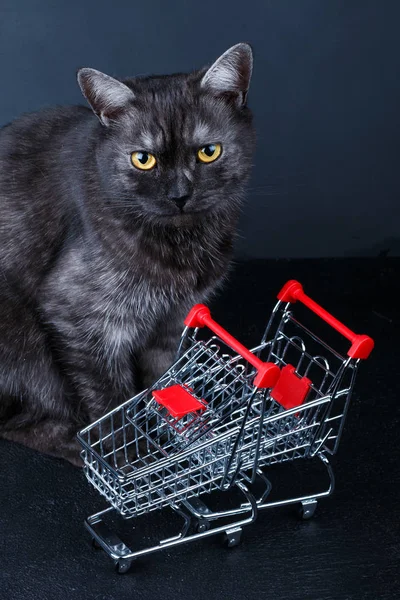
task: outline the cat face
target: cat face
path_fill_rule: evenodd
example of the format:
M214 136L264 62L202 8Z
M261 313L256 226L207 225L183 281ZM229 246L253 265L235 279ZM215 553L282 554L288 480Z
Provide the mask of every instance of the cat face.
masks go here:
M96 161L107 199L110 203L150 220L172 220L178 224L214 211L225 213L230 210L237 210L241 200L244 185L250 170L254 139L250 112L245 104L252 68L252 53L248 44L239 44L226 52L208 69L190 74L130 79L123 83L91 69L82 69L78 74L78 82L103 127L102 141L97 150Z

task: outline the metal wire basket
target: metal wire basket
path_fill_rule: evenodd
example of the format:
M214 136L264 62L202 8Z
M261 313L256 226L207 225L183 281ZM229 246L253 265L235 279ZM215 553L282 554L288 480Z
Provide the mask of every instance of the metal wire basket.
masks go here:
M250 352L213 320L207 308L201 304L194 307L187 317L176 362L152 387L112 411L79 433L86 477L112 506L88 519L87 525L92 535L114 559L122 571L140 554L223 530L235 544L242 525L254 520L257 509L300 501L308 516L318 497L332 493L333 475L327 456L337 450L360 359L367 357L374 346L371 338L354 334L307 296L298 282L290 281L282 290L260 344ZM184 530L177 537L145 550L133 552L119 540L111 545L109 533L104 534L103 514L114 508L125 518L131 518L169 505L184 518ZM262 469L272 464L318 456L327 467L330 478L329 490L308 496L296 497L273 503L265 501L271 487ZM351 341L352 345L347 355L340 354L296 319L293 314L293 302L302 303ZM235 485L245 494L246 502L236 509L219 513L211 512L198 498L216 490L225 491ZM190 521L193 517L204 524L217 523L216 527L188 535ZM257 501L248 489L259 477L265 484L265 492ZM233 516L241 518L227 526L218 525L218 520ZM205 326L216 335L200 340L199 332Z

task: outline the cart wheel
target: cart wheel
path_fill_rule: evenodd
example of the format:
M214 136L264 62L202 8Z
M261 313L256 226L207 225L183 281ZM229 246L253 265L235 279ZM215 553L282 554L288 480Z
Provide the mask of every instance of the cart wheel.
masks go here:
M224 537L224 543L228 548L232 548L239 545L241 541L242 535L242 529L239 527L229 531L229 530L225 532Z
M115 569L118 574L123 574L127 573L130 569L132 564L132 560L128 559L120 559L116 561L115 562Z
M196 523L194 528L196 533L203 533L209 530L211 525L209 521L204 518L200 518L202 519L198 519Z
M314 514L318 503L317 500L306 500L301 502L299 509L299 515L303 520L307 520L313 517Z
M95 538L92 538L91 542L92 548L96 550L101 549L101 546Z

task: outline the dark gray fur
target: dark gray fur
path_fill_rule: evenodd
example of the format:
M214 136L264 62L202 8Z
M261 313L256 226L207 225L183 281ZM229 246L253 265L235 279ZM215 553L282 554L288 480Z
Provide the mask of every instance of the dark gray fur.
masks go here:
M76 431L157 378L171 363L185 314L193 304L207 300L226 275L232 249L232 243L246 181L250 170L254 138L246 97L252 69L252 57L249 45L241 44L227 51L211 68L190 74L128 79L122 83L96 71L83 68L78 74L78 81L93 110L83 107L53 108L24 116L0 130L0 436L78 463ZM149 172L140 171L130 164L131 152L147 149L157 156L157 167ZM202 164L195 158L198 147L217 141L224 147L221 157L211 164Z

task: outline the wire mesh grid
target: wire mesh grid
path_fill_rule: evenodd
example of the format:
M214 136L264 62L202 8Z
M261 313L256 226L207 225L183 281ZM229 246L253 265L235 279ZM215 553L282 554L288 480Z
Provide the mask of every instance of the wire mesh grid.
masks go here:
M355 362L345 359L298 322L286 308L278 303L261 344L252 351L265 360L272 361L281 367L293 365L298 376L311 379L311 386L304 404L288 411L272 398L269 390L257 390L253 385L255 369L240 357L229 352L222 341L214 337L206 341L196 340L196 332L187 333L188 349L150 390L105 416L80 434L86 475L95 488L126 518L144 513L206 493L243 479L252 480L256 469L263 466L309 456L321 448L333 453L337 447L355 373ZM152 397L152 388L163 389L173 385L181 385L203 404L203 410L176 419Z
M200 401L204 408L202 412L192 412L174 419L169 412L151 397L144 408L136 405L127 410L127 416L136 426L140 426L144 434L162 445L166 455L170 455L173 450L182 451L185 447L204 440L205 436L215 428L217 423L222 423L231 418L234 411L244 405L254 389L252 381L255 371L253 367L240 361L240 357L226 353L223 344L214 337L206 342L197 341L156 384L157 389L180 385L190 391L191 395Z
M309 450L310 454L321 448L333 455L337 450L350 398L352 393L358 365L358 361L343 356L296 319L290 309L290 305L278 303L273 312L260 346L255 350L263 360L269 360L275 362L278 366L283 367L290 365L294 366L299 377L307 377L311 382L310 390L305 402L310 403L314 400L326 398L330 401L324 403L325 407L322 414L305 415L301 418L315 427L319 418L317 436Z
M204 402L205 410L201 415L191 414L175 421L152 397L151 390L137 400L111 412L92 426L81 432L81 441L84 447L83 456L87 477L100 493L125 516L131 516L165 506L172 500L181 501L192 495L209 492L218 487L232 450L236 429L226 430L219 440L214 434L215 422L222 423L232 418L233 407L241 407L246 403L253 389L251 382L254 373L230 355L223 354L221 346L215 343L215 338L205 342L199 341L193 345L157 383L154 387L163 388L176 384L183 384L196 396Z

